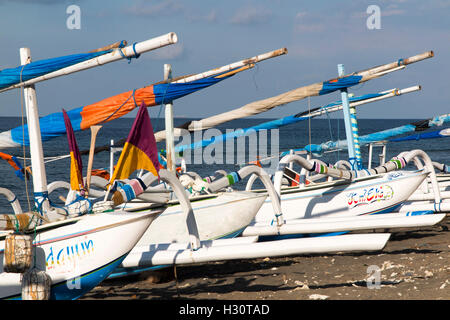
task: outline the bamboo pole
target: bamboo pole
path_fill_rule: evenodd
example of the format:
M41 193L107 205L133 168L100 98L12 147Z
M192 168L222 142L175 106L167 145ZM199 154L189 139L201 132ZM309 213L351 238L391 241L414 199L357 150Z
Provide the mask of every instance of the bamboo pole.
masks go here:
M92 53L109 50L112 49L118 48L122 45L125 46L127 45L127 41L123 40L125 41L119 41L109 45L93 50L92 50L87 53Z
M358 101L350 102L350 107L354 107L389 98L421 90L421 85L417 85L403 89L398 89L396 88L380 92L380 94L384 94L381 96L375 97ZM302 117L314 117L322 115L328 113L337 111L342 109L343 107L342 104L338 105L323 108L318 109L320 110L313 111L310 113L306 113L299 115Z
M430 58L434 57L434 51L425 51L427 52L406 58L401 58L394 62L389 63L357 72L356 75L364 76L362 78L368 80L385 74L386 71L395 71L404 68L399 68L399 67L408 65L417 62Z
M86 190L87 194L89 193L90 185L92 170L93 162L96 137L99 131L102 127L103 126L96 125L90 127L91 131L91 139L90 150L89 154L87 171L86 182Z
M171 172L175 172L176 164L174 145L174 135L173 112L173 106L172 102L165 104L165 121L166 143L167 170ZM172 77L172 69L170 64L164 64L164 80L169 81Z
M24 86L28 86L35 83L66 75L95 67L119 60L126 58L132 58L139 54L157 49L169 45L176 43L178 39L175 33L172 32L167 34L131 45L124 48L118 48L111 52L86 61L64 68L58 70L11 86L0 90L2 92L17 88Z
M237 68L242 67L248 65L253 65L259 62L279 56L287 54L287 48L283 48L275 50L262 54L233 63L201 73L190 76L185 77L176 81L172 81L172 83L184 83L193 81L201 79L208 77Z

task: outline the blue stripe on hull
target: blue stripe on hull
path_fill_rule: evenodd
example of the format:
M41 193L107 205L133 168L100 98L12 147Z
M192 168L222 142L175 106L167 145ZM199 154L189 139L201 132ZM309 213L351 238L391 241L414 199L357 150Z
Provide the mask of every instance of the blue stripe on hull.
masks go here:
M114 278L130 276L138 274L142 272L149 271L153 271L161 269L170 267L172 265L159 265L155 266L152 266L144 268L129 268L123 269L125 268L118 268L113 271L108 277L108 279L114 279Z
M389 213L397 209L401 206L402 203L397 203L399 204L395 204L382 210L370 212L365 214L362 215L365 215L380 214Z
M347 231L344 231L340 232L325 233L307 234L297 234L281 235L261 236L259 237L259 241L272 241L286 239L302 238L307 237L316 237L331 236L335 236L345 234L349 232ZM375 211L363 214L360 216L364 215L381 214L389 213L398 208L401 204L402 203L399 203L381 210L379 211Z
M406 216L418 216L430 214L434 214L435 212L431 210L427 210L423 211L414 211L408 212L407 211Z
M99 268L75 278L52 285L51 289L50 300L75 300L81 297L95 287L105 279L112 272L122 263L127 254ZM5 299L14 300L21 300L21 295L17 295ZM72 286L74 288L68 288Z

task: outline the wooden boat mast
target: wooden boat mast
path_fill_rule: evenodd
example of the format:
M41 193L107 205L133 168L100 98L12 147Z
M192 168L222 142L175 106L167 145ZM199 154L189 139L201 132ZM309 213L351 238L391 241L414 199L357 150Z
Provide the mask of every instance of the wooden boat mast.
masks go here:
M344 120L345 127L347 140L349 161L351 165L353 170L362 170L362 161L360 148L358 136L358 129L356 115L356 111L355 107L351 107L349 102L347 88L345 88L340 90L341 94L341 98L343 110ZM338 71L339 77L343 77L345 75L344 66L343 64L338 64Z
M31 161L33 184L33 188L35 196L35 203L37 208L41 202L41 207L44 212L49 209L49 203L45 199L47 192L47 183L46 172L43 157L43 150L42 145L38 111L36 93L34 85L32 84L23 88L27 119L30 143L30 149ZM21 65L25 65L31 62L31 53L29 48L20 48L20 55Z

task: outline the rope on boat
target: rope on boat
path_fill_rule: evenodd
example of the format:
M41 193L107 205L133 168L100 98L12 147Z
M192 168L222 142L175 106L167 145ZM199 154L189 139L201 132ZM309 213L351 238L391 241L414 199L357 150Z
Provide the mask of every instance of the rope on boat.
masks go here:
M24 115L23 96L24 88L25 87L21 86L19 91L21 106L21 111L22 131L22 137L25 137L24 120ZM30 197L29 196L27 179L24 179L25 185L25 190L27 201L29 211L31 211ZM26 156L26 152L25 143L22 143L24 160L23 161L24 165L22 166L26 169L27 168L25 156ZM20 72L20 82L22 82L23 71L26 65L27 64L24 64Z
M122 49L125 45L124 46L122 41L121 43L118 50L121 55L123 58L128 60L128 64L130 64L132 59L134 58L136 59L140 57L140 54L137 53L135 47L137 43L138 42L133 43L132 47L134 54L134 56L128 56L130 57L125 56L122 50Z
M64 207L56 205L50 200L48 192L35 192L35 200L37 203L36 211L42 216L44 216L44 212L42 210L42 204L47 200L52 207L60 208L64 210L66 212L66 216L70 215L69 214L69 213ZM42 198L42 199L39 203L38 198Z
M136 89L134 89L131 95L126 99L122 105L121 105L114 111L104 120L99 123L100 124L102 124L106 122L115 114L126 104L131 97L133 97L134 102L136 107L137 107L136 101L135 99L135 95Z

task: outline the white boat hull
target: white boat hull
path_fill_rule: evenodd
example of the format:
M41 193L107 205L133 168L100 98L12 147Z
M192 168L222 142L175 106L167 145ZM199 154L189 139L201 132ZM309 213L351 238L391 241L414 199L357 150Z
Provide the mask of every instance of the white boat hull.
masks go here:
M191 201L191 204L197 225L200 240L209 240L223 238L231 238L239 235L245 227L249 225L268 196L260 194L255 194L248 192L229 192L227 193L222 193L215 197L198 201ZM189 242L189 237L186 222L183 218L183 212L180 205L174 205L167 208L150 226L139 241L137 246L147 246L152 244L165 243Z
M182 265L218 261L242 259L249 259L306 254L357 251L378 251L384 248L391 234L377 233L379 234L360 234L337 236L309 238L280 240L263 242L238 244L234 245L203 246L197 250L193 251L189 249L156 250L131 252L123 261L121 267L128 268L138 266L142 268L161 265Z
M370 179L363 179L355 181L349 184L336 182L330 185L318 186L308 186L303 189L296 188L284 189L281 193L281 204L283 219L287 220L309 218L324 218L348 216L355 216L378 213L391 212L411 195L425 179L428 173L423 172L412 172L398 171L378 177ZM255 223L260 223L264 222L270 224L274 218L274 214L270 199L267 199L255 218Z
M109 275L131 250L148 227L161 211L146 212L145 213L110 212L84 216L66 221L50 229L46 226L41 226L34 241L35 249L35 267L46 272L50 276L52 283L50 298L60 300L76 299L89 291ZM5 234L3 234L0 244L0 299L21 299L21 274L3 272L4 240ZM72 221L74 223L63 224Z

